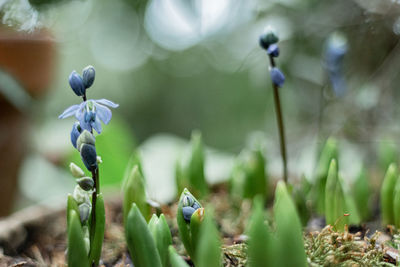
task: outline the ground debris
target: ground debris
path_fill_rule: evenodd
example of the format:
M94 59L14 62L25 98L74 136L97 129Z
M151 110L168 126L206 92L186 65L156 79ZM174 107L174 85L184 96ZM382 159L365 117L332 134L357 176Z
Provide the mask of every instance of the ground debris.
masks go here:
M305 235L305 247L307 255L307 259L310 266L393 266L392 262L388 261L386 257L388 256L386 252L389 249L383 245L376 242L381 232L375 232L370 238L366 237L362 238L360 233L352 234L346 229L343 233L335 232L332 226L328 225L319 232L312 232Z

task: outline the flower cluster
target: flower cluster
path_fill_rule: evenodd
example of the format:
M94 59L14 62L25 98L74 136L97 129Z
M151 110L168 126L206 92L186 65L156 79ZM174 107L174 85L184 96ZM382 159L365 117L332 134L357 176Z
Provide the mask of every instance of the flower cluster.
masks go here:
M184 218L186 222L190 222L192 216L195 211L201 207L198 202L193 199L194 198L189 195L185 195L182 201L182 213Z
M267 51L268 56L269 55L271 63L270 73L271 79L274 85L278 87L282 87L283 83L284 85L285 77L283 73L282 73L280 69L275 66L274 58L279 56L280 52L279 48L277 44L279 40L278 36L272 28L268 26L264 31L262 35L260 36L259 41L260 46Z

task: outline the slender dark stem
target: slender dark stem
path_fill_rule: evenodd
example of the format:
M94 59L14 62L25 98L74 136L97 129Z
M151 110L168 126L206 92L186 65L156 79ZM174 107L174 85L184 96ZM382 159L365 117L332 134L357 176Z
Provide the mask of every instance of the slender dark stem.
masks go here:
M286 147L285 136L283 119L281 106L279 92L279 87L275 84L273 83L274 102L276 111L276 114L278 126L280 141L280 147L282 159L283 169L283 174L284 182L287 183L288 181L288 173L287 164ZM275 62L273 57L269 55L270 63L271 67L276 67Z
M87 100L86 93L82 96L84 102L85 101Z
M95 233L96 225L96 208L97 196L100 192L99 177L99 169L97 168L93 171L92 172L92 178L94 182L94 189L92 195L92 210L91 215L90 234L90 243L92 244ZM95 266L93 262L92 266Z

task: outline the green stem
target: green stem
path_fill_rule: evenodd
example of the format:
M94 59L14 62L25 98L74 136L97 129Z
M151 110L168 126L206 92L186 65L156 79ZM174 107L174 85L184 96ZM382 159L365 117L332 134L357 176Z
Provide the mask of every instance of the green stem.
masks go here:
M275 84L273 83L274 102L275 106L277 120L279 133L280 141L280 147L283 166L283 175L284 181L287 185L288 179L287 159L286 152L286 145L284 128L282 112L279 93L279 87ZM275 62L273 57L269 55L270 63L271 67L276 67Z
M99 170L97 167L96 170L92 171L92 178L94 181L94 189L92 195L92 207L90 229L90 242L92 246L93 239L95 235L96 223L96 208L97 196L100 192L99 177ZM94 264L91 265L94 266Z

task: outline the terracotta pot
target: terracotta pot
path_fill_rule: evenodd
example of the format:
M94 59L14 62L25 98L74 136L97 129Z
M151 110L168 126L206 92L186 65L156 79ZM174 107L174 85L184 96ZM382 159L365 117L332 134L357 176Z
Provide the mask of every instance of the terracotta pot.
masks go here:
M5 72L21 85L22 88L31 96L37 98L41 96L48 90L53 73L55 57L55 46L52 36L46 31L40 31L32 33L25 33L14 31L8 28L0 27L0 71ZM0 149L2 152L0 156L0 217L9 214L11 210L17 189L17 184L18 172L24 157L27 152L27 143L28 115L29 109L17 109L3 92L11 90L8 88L1 88L5 83L0 82Z

